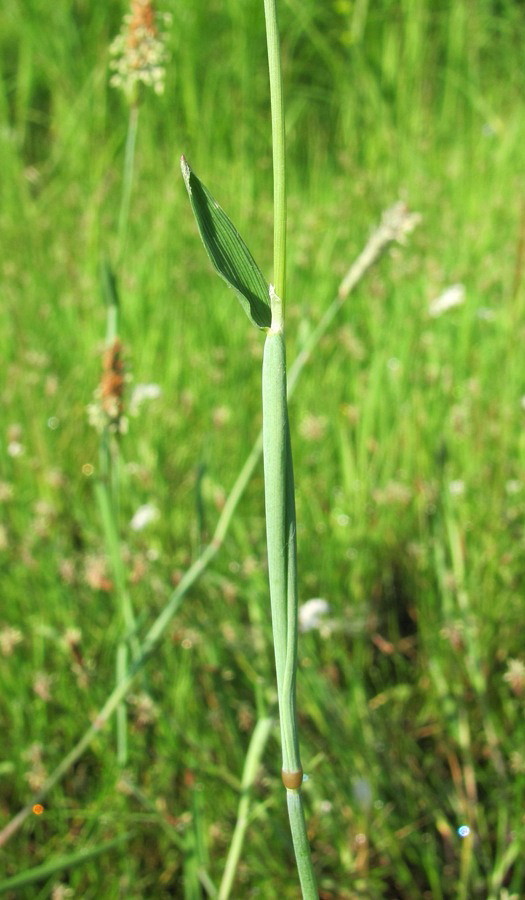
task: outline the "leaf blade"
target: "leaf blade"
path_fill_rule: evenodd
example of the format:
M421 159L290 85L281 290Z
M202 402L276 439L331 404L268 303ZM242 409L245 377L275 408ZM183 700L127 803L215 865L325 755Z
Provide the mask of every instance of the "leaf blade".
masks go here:
M181 169L200 235L209 258L218 273L235 292L244 310L253 324L262 329L270 328L271 318L269 287L245 242L227 215L204 185L191 169L185 158L181 156Z

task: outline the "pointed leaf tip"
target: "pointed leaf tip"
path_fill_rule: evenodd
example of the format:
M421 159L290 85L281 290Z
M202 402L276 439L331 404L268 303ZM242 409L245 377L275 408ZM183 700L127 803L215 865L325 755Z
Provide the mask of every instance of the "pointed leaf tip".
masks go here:
M201 238L211 262L218 273L236 293L246 313L254 325L262 329L269 328L271 321L269 287L244 241L229 218L191 168L183 155L181 161L181 169Z
M181 155L180 161L181 171L189 194L191 194L191 188L189 182L190 178L191 170L184 155Z

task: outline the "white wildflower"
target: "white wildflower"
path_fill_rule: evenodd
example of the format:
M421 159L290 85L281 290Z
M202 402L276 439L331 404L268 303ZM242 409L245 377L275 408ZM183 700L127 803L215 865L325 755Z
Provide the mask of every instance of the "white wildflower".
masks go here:
M507 663L508 667L507 672L503 675L503 680L509 684L514 694L521 696L525 691L525 665L522 660L515 658L510 658Z
M8 455L14 458L18 458L24 454L25 450L24 446L18 441L10 441L7 446L7 451Z
M72 888L60 883L56 883L52 889L51 900L68 900L68 898L74 897L74 892Z
M311 598L299 607L298 615L299 623L299 627L302 632L318 629L323 624L322 619L330 611L330 607L327 601L321 598Z
M135 531L140 531L159 518L159 512L157 508L151 504L144 504L139 507L134 514L130 522L131 529Z
M162 390L160 386L154 383L146 384L139 383L134 388L131 394L128 407L129 413L132 416L137 416L141 407L145 402L158 399L162 394Z
M437 317L449 310L462 304L465 299L465 288L463 284L454 284L443 292L429 304L429 314L433 317Z
M10 626L5 626L0 632L0 650L3 656L10 656L15 648L23 639L22 633L18 628L14 628Z

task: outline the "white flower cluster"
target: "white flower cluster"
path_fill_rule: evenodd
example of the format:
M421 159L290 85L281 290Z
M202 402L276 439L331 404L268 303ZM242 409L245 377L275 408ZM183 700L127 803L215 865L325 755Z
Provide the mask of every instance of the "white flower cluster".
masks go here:
M158 15L154 13L151 0L133 0L130 13L124 17L121 30L110 46L111 61L110 66L114 73L110 79L110 84L124 91L131 104L137 102L140 83L153 89L156 94L162 94L164 90L166 67L168 56L165 46L165 35L158 30L157 22L166 27L172 19L168 14Z
M316 630L321 630L322 626L326 624L324 618L330 611L330 606L326 600L322 598L311 598L300 606L298 612L299 631L306 632Z
M149 504L140 505L134 514L130 522L130 526L132 530L137 532L141 531L150 524L158 519L160 514L157 508L153 504Z
M113 434L124 435L128 433L128 419L122 413L118 406L115 398L110 398L108 402L103 405L101 401L100 389L97 388L94 393L94 401L86 406L88 422L99 434L103 434L106 428Z
M162 389L158 384L152 383L145 384L143 383L139 383L134 388L131 395L129 403L129 414L134 417L138 415L143 404L150 400L157 400L162 394Z
M464 285L459 283L451 286L444 291L429 304L429 314L433 317L437 317L450 310L464 303L466 293Z

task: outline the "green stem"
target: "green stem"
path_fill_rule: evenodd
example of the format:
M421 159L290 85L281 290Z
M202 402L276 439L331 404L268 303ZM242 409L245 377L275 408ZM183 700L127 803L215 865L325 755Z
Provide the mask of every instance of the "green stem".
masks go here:
M130 595L127 589L125 569L121 553L120 538L116 518L115 501L109 488L108 483L111 473L103 473L103 480L96 481L95 490L100 512L106 547L115 584L115 593L117 597L121 619L121 627L124 631L126 640L130 642L133 658L137 658L139 647L136 632L136 620Z
M283 331L275 333L270 331L267 336L264 350L262 383L263 389L263 446L268 562L281 734L283 763L282 767L286 788L290 826L301 887L305 900L313 900L318 897L304 818L300 791L302 776L297 727L295 686L297 663L297 599L296 530L293 473L287 409L285 351ZM292 789L285 780L290 774L296 781Z
M265 499L270 595L282 742L284 772L292 772L301 770L295 711L295 673L297 657L297 614L295 516L294 492L287 408L285 346L283 333L269 332L265 342L262 379L263 393L263 448L265 487Z
M284 301L286 293L286 184L285 155L285 121L284 117L281 62L276 7L276 0L264 0L270 85L274 187L274 280L276 293Z
M136 620L130 595L128 591L125 568L122 557L119 522L120 516L120 457L118 435L112 434L109 425L105 425L100 440L99 456L100 462L100 477L95 484L95 492L99 508L107 553L113 573L114 588L113 592L117 603L119 615L119 637L116 654L116 685L122 681L127 671L130 647L133 659L138 657L140 648L136 630ZM113 275L105 263L102 268L102 286L107 306L106 323L106 347L111 348L118 339L119 313L118 297ZM127 712L125 704L121 703L117 711L116 731L117 735L117 757L120 765L125 766L127 762L128 747Z
M318 893L314 871L312 866L309 842L307 833L301 794L300 790L287 790L287 804L293 844L302 893L304 900L318 900Z
M117 764L123 768L127 765L128 757L128 731L127 710L125 702L121 702L117 708L116 715L117 751ZM128 646L125 640L120 640L117 647L116 660L116 685L120 684L125 677L128 669Z
M275 289L270 291L272 322L265 342L262 379L263 407L263 446L268 562L283 762L283 779L286 789L290 826L303 898L311 900L318 897L305 823L300 790L302 778L296 711L297 627L298 598L297 593L296 523L293 468L287 404L286 359L284 333L284 307L286 276L286 190L285 167L285 124L283 102L281 60L276 8L276 0L264 0L270 83L274 187L274 271Z
M121 202L118 221L118 256L120 262L124 255L129 219L129 214L133 181L136 144L138 125L139 109L138 104L131 104L129 118L125 149Z
M128 667L128 649L131 645L133 659L139 656L139 644L136 632L136 621L130 595L127 588L124 566L122 558L118 522L119 492L118 477L118 448L112 449L110 443L113 437L106 428L101 438L100 457L101 477L95 484L95 493L99 508L107 553L112 571L114 583L113 594L116 600L119 616L118 628L119 634L116 655L116 684L120 683L124 677ZM117 737L117 757L120 766L127 765L127 712L125 704L121 703L117 711L116 729Z
M298 652L298 608L296 524L295 495L293 465L288 416L287 403L285 409L285 437L286 459L285 488L286 528L285 535L287 555L286 562L287 585L286 590L286 612L287 620L285 665L283 673L282 692L285 704L285 722L289 735L289 743L291 747L290 760L282 767L285 772L303 771L300 759L296 707L296 679Z
M106 426L101 439L100 456L101 480L97 483L96 490L103 526L107 550L112 567L117 601L120 614L120 635L116 656L116 684L120 685L126 674L129 662L129 646L135 661L139 655L139 645L136 633L136 622L131 599L127 589L126 578L121 551L119 522L120 518L119 449L117 440ZM121 199L117 228L118 244L117 255L120 264L124 256L133 181L135 154L138 125L138 104L133 104L130 108L125 150ZM119 308L112 273L106 270L104 288L107 304L106 335L106 346L111 347L118 338ZM124 703L120 703L117 710L117 758L120 765L125 767L128 757L128 742L127 711Z
M281 335L268 335L264 349L262 383L263 445L267 549L273 636L279 701L280 707L282 703L281 695L286 657L287 623L286 610L287 577L285 547L286 519L282 493L284 489L286 474L286 450L281 431L282 425L283 409L286 399L282 394L285 383L284 368L281 374L278 370L279 366L284 367L284 341Z
M241 786L241 795L239 803L235 828L230 845L217 900L227 900L230 895L239 861L247 827L251 797L251 789L257 774L264 751L273 726L273 719L265 717L259 720L253 732L244 765Z

